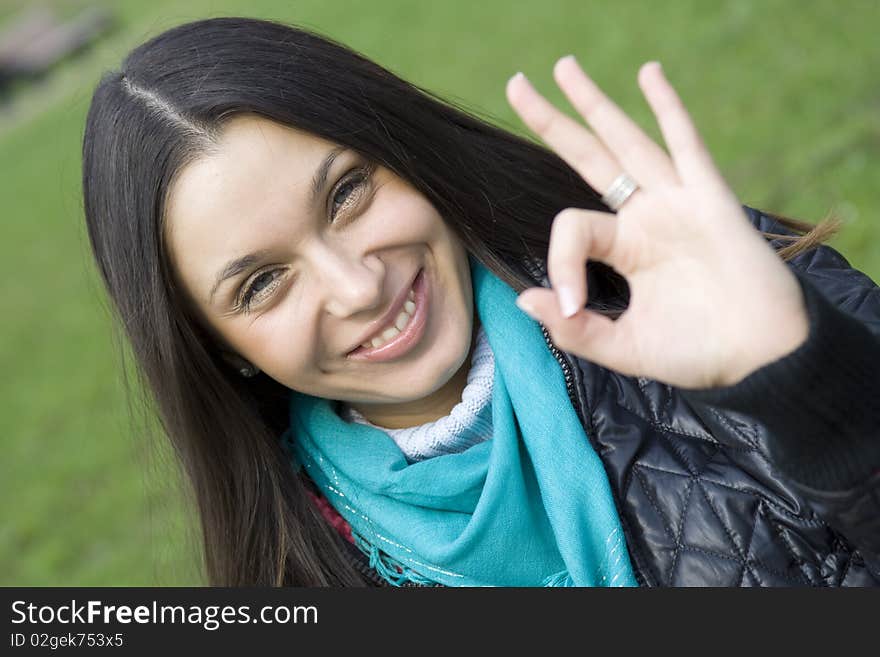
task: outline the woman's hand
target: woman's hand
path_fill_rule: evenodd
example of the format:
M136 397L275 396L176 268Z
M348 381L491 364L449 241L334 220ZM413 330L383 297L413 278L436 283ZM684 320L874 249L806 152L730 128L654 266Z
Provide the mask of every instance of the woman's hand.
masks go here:
M671 156L655 143L589 79L571 55L556 62L554 78L576 110L594 130L594 134L555 108L519 73L507 83L507 98L522 120L599 193L605 193L620 173L627 172L640 186L615 214L572 208L565 209L553 219L547 264L552 290L531 287L520 295L517 304L546 326L557 347L629 376L642 376L685 388L703 388L735 384L754 370L793 351L806 340L809 328L804 300L797 279L750 222L736 197L723 179L683 105L656 61L642 65L637 80L656 118ZM585 264L588 258L610 265L627 279L631 293L628 309L615 321L583 308L587 298Z

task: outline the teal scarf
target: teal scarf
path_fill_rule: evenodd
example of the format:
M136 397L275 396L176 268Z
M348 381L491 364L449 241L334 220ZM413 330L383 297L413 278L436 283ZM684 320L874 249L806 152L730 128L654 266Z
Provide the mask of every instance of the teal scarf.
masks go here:
M410 581L458 586L636 586L603 464L590 445L567 394L562 370L545 343L539 324L517 309L515 291L472 257L470 263L476 310L496 359L492 401L493 437L460 453L446 454L410 464L388 434L369 425L349 424L335 413L333 402L293 391L291 398L291 425L284 438L295 459L295 467L303 467L331 504L349 523L358 544L370 555L372 565L393 585Z

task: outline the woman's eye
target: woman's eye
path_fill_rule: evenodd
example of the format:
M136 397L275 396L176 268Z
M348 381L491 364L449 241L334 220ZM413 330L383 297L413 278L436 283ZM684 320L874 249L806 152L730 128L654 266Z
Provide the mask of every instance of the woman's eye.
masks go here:
M335 218L339 210L353 203L352 198L355 198L354 191L360 194L363 186L369 177L370 172L370 168L360 168L351 176L345 180L338 186L333 194L330 212L331 219Z
M255 277L246 288L238 305L240 310L247 311L253 303L261 301L268 297L280 284L282 269L276 269L264 272Z
M358 200L373 170L372 165L354 169L336 188L332 195L330 214L334 220L339 211L350 206ZM253 304L263 302L275 291L282 281L283 269L275 269L258 274L245 287L236 306L237 311L247 312Z
M272 272L266 272L257 277L250 288L250 291L253 293L259 292L260 290L265 288L273 279L271 275Z

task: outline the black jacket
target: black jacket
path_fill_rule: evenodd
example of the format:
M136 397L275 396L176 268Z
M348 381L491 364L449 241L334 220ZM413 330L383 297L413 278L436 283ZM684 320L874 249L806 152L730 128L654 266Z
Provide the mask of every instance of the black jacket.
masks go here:
M870 278L855 269L834 249L824 244L788 261L804 292L810 323L810 337L794 352L757 370L735 386L698 391L679 389L653 380L623 375L557 349L545 329L545 338L563 370L570 396L590 442L604 463L638 583L644 586L880 586L880 369L880 291ZM792 234L770 217L746 207L750 219L759 231ZM549 286L543 261L530 261L519 265L538 285ZM376 584L385 584L369 567L362 553L351 545L352 562Z

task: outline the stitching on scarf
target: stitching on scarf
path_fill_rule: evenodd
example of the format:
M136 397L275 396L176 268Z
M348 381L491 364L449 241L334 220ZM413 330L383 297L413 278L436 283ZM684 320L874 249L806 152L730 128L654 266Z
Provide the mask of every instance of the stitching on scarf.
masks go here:
M383 541L388 544L398 548L404 550L409 553L414 552L409 548L392 540L389 538L377 533L376 536L379 540Z
M614 562L610 564L610 569L615 569L623 558L623 550L621 550L621 537L618 536L611 550L611 556L617 555ZM613 586L618 577L619 577L623 574L623 570L618 570L612 579L610 583ZM615 533L618 531L615 527Z
M455 572L446 570L432 565L415 560L410 558L410 561L414 564L418 565L433 571L452 576L460 578L464 577L463 575Z
M599 572L601 575L599 582L604 582L607 578L607 573L619 564L623 556L622 552L620 548L622 542L622 538L619 534L619 528L615 527L613 531L606 537L605 546L608 552L608 543L617 535L615 542L611 547L608 556L603 558L603 562L599 567ZM619 569L609 583L609 586L614 586L615 581L624 573ZM613 563L609 563L611 558L616 555L616 558Z
M347 497L328 482L318 487L350 501L341 503L345 509L358 516L366 523L369 533L373 536L373 540L369 541L361 534L363 540L369 544L373 545L379 555L384 555L388 558L401 563L405 566L409 566L397 558L380 549L376 542L381 541L394 546L412 555L413 550L388 538L377 532L373 521L358 509L351 505L356 502ZM422 562L410 557L405 557L409 562L436 572L463 579L464 575ZM335 467L331 465L334 478L338 484L338 474ZM410 570L418 576L422 576L415 569L410 567ZM353 526L351 529L353 534L360 534ZM307 468L311 469L311 464L306 464Z
M421 562L411 557L405 557L408 563L404 563L400 558L392 556L387 552L374 543L373 544L379 555L385 555L386 558L402 564L403 566L408 568L418 576L424 577L414 568L409 564L415 564L430 570L451 576L461 578L465 577L463 575ZM361 513L361 517L367 521L371 532L376 539L399 548L411 554L413 551L409 548L393 541L375 531L373 522Z
M373 521L361 512L346 505L351 511L358 514L369 526L369 530L374 538L372 542L380 553L396 561L401 561L401 559L393 556L382 550L375 543L378 541L382 541L405 551L409 554L413 553L412 549L407 547L392 540L377 532ZM441 573L451 576L460 578L464 578L464 575L435 566L427 563L421 562L411 557L406 557L407 561L413 564ZM421 574L411 568L417 575ZM404 562L403 566L408 566Z
M341 498L345 498L346 496L341 491L334 487L328 484L327 483L326 487L328 491L333 493L340 497Z

